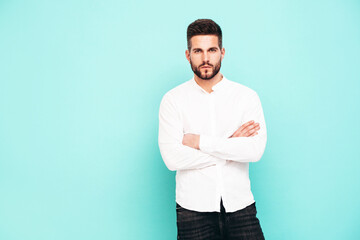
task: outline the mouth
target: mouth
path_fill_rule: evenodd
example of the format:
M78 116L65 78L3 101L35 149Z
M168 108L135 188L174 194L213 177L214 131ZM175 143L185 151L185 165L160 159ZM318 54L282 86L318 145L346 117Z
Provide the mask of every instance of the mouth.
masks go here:
M212 68L209 66L203 66L200 68Z

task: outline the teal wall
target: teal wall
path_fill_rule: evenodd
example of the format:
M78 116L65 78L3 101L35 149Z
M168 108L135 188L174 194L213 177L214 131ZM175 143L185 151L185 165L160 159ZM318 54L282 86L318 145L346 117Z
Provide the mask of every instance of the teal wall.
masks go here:
M167 91L192 77L192 72L185 57L187 25L198 18L212 18L223 28L225 53L222 72L229 79L246 85L258 92L263 105L268 132L267 148L261 161L250 165L251 183L266 240L343 239L360 239L360 156L360 100L360 2L355 0L293 1L117 1L19 1L1 0L0 8L0 240L152 239L158 240L176 239L175 192L175 173L168 170L162 161L157 144L158 110L161 98Z

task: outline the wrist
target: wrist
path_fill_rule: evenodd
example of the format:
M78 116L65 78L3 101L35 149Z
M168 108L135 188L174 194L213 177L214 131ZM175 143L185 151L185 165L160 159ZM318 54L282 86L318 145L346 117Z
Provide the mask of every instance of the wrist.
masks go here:
M199 150L200 150L200 135L195 135L195 148Z

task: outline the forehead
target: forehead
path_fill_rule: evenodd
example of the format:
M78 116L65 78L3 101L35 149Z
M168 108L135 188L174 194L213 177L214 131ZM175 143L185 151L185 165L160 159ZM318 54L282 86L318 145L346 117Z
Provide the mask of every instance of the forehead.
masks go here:
M194 36L190 39L192 48L206 48L215 47L219 47L218 42L218 36L214 35L198 35Z

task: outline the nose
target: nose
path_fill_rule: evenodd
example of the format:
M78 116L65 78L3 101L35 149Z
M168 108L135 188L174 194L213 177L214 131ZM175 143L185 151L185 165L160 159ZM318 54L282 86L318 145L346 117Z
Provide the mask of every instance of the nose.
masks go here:
M207 52L204 52L203 56L203 60L206 64L209 60L209 56Z

